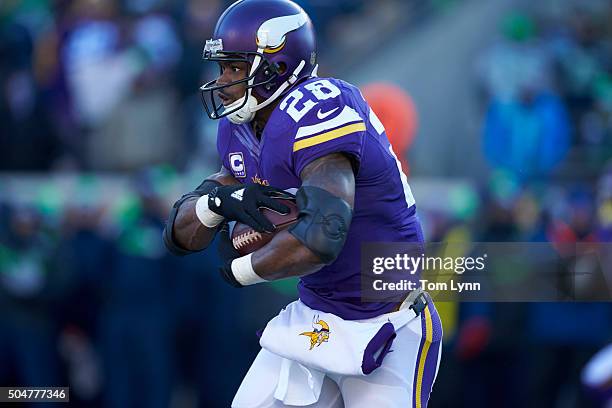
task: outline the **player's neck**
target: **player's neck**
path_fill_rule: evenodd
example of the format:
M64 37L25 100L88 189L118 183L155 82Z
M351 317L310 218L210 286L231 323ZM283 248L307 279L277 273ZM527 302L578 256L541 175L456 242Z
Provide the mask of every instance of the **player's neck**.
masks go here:
M278 104L278 102L274 102L258 111L257 112L254 119L251 122L251 126L254 132L258 139L261 139L261 136L269 118L274 110Z

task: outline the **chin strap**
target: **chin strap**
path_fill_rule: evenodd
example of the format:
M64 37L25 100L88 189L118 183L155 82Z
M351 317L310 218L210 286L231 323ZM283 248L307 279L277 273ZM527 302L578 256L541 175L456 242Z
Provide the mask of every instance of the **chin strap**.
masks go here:
M227 115L228 118L232 123L240 125L252 121L255 115L253 108L257 106L257 101L255 97L251 95L250 88L245 95L231 104L226 106L225 109L231 109L235 107L243 104L245 98L249 97L248 98L247 102L239 109Z
M248 98L246 104L235 112L228 115L228 119L235 124L243 124L252 121L257 111L269 105L277 99L283 92L297 81L298 76L305 66L306 63L303 59L287 80L281 84L275 92L267 99L258 105L256 98L251 94L252 88L247 89L246 95L224 108L229 109L236 106L240 106L244 102L244 98ZM252 65L250 76L254 73L261 61L261 57L257 55ZM316 75L317 66L316 65L312 72ZM253 84L254 78L249 81L249 86ZM263 52L263 48L259 48L258 51Z

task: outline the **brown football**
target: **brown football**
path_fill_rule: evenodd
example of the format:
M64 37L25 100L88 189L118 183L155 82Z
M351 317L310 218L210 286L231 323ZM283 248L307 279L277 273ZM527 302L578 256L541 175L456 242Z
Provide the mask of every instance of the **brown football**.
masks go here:
M276 233L286 229L297 222L298 214L298 208L294 201L285 199L278 199L284 204L288 206L290 210L289 214L284 215L272 210L265 208L260 209L262 213L276 228L275 232L271 233L260 233L256 231L251 227L245 224L237 222L233 228L231 236L232 244L239 254L243 256L251 253L262 247L273 239Z

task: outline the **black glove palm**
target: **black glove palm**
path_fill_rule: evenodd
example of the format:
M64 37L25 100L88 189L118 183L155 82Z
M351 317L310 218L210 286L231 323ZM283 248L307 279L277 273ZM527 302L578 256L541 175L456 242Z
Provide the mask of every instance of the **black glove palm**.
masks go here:
M279 198L290 199L294 199L294 196L284 191L273 187L256 184L250 184L248 185L242 185L220 186L212 190L209 194L208 206L210 210L224 217L229 221L237 221L246 224L250 226L259 232L274 232L274 225L259 211L259 208L268 208L283 214L289 213L289 208L277 200Z
M218 232L218 253L223 263L230 262L235 259L241 256L238 252L233 246L229 232L229 226L227 222L224 222Z
M224 280L234 287L243 287L235 278L232 272L231 267L232 261L241 256L234 247L233 247L229 233L229 227L226 221L219 231L218 237L219 241L218 244L218 252L222 262L219 268L219 271Z

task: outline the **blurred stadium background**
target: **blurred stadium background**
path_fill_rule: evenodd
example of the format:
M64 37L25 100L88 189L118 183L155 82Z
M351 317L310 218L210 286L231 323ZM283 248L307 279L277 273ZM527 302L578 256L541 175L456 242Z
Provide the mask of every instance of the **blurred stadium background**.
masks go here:
M170 257L159 238L170 203L219 167L214 144L216 125L204 115L196 88L214 68L201 64L201 50L227 0L1 0L0 13L0 385L69 385L74 407L226 407L259 348L254 332L296 295L293 280L234 291L217 277L215 248L183 259ZM391 133L396 151L405 163L429 241L610 242L612 231L612 2L588 0L496 1L475 0L299 0L318 28L320 76L335 76L362 86ZM603 407L602 388L585 386L584 366L612 340L612 309L610 303L447 303L439 304L445 327L444 357L429 407Z

